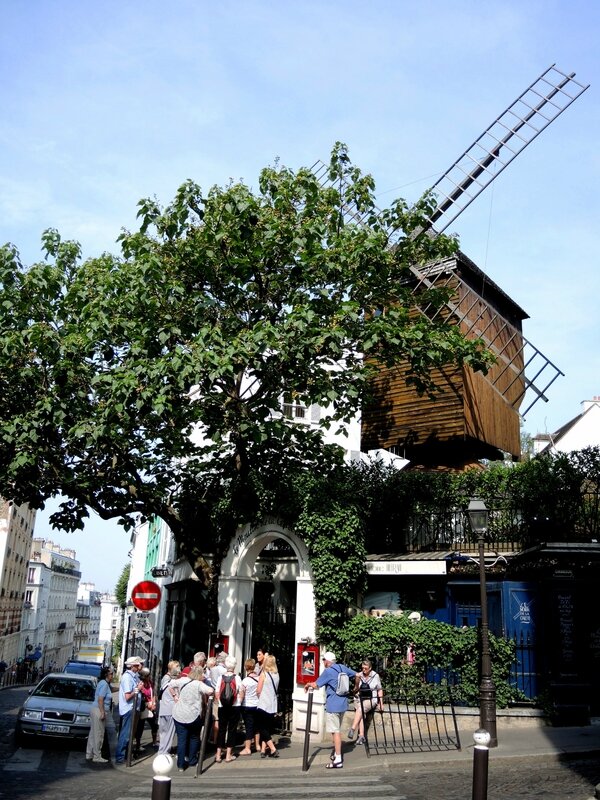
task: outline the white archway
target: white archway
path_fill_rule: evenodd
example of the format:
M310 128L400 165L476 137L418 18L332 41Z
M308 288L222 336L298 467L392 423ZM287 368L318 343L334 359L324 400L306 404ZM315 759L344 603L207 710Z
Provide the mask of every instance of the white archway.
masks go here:
M255 564L260 554L267 544L277 539L283 540L292 548L297 560L297 571L296 620L295 641L308 638L315 640L315 611L312 576L307 548L302 540L293 532L284 528L276 521L266 521L256 527L246 526L239 531L232 541L227 554L221 565L218 599L219 605L219 629L225 634L229 635L229 646L230 654L237 658L239 665L242 654L244 607L252 604L254 593L254 586L258 579L255 573Z
M281 526L276 520L266 520L257 526L246 526L240 529L232 541L221 566L218 597L219 607L219 628L222 633L229 636L229 651L238 661L238 670L242 671L244 607L252 605L255 585L258 580L255 569L256 562L265 545L280 538L290 546L297 560L295 642L314 641L316 632L316 617L312 574L306 545L294 532ZM293 730L304 727L306 703L303 687L296 687L293 693ZM322 711L314 710L312 728L320 730L322 726ZM298 665L294 664L294 674Z

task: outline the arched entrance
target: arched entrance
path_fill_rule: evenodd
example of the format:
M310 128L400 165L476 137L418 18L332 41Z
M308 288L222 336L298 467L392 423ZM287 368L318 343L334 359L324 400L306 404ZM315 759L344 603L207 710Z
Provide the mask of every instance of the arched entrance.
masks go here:
M274 651L281 665L282 691L290 694L294 701L304 702L304 690L300 687L296 688L296 643L315 639L315 610L311 569L305 544L294 532L284 528L276 521L266 521L257 527L247 526L239 530L231 543L227 554L222 563L219 584L219 630L229 637L229 652L237 659L239 671L243 671L243 659L253 652L252 647L274 643ZM277 653L277 647L284 649Z

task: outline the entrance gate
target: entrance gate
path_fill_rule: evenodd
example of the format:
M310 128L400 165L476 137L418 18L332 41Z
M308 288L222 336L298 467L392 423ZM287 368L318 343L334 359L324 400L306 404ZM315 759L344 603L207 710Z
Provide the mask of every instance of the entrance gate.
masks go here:
M296 615L295 610L279 606L268 605L257 607L253 604L249 606L245 604L242 647L243 659L254 658L258 648L266 648L268 652L276 657L280 680L278 695L278 710L277 725L280 733L290 733L292 725L292 695L294 684L295 631Z

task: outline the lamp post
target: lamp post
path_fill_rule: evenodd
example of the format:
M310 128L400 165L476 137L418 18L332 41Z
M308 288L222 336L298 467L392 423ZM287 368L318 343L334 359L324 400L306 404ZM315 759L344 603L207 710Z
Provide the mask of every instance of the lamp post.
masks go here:
M489 641L488 608L484 553L484 538L488 529L489 512L483 500L475 498L470 501L468 511L471 527L478 539L480 588L481 622L481 655L480 670L481 674L479 691L480 699L480 727L489 733L490 737L489 747L497 747L496 708L496 688L492 678L491 659Z

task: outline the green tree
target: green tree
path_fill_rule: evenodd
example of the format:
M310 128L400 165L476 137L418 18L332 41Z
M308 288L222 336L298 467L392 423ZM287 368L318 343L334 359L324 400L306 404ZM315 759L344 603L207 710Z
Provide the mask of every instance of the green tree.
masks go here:
M124 609L127 604L127 589L130 573L131 566L128 562L123 568L115 587L115 595L120 608Z
M458 363L485 370L489 361L480 341L466 341L458 329L437 316L434 324L415 311L407 267L444 257L456 248L455 240L427 235L427 217L434 205L430 196L410 207L400 199L381 212L374 205L374 181L351 164L344 146L338 144L332 154L329 183L323 187L310 170L291 171L278 165L262 170L256 193L240 182L204 191L187 181L166 209L151 199L139 202L140 229L120 236L121 254L81 260L79 246L50 229L43 234L44 261L25 268L14 246L3 247L0 259L0 494L41 508L47 498L60 494L65 499L51 521L65 529L81 528L90 507L103 519L117 518L129 528L138 514L164 518L188 556L202 555L223 533L220 527L246 521L261 510L256 475L283 482L295 471L308 467L324 469L339 460L339 453L323 447L323 428L352 418L368 392L369 380L381 365L403 365L407 381L423 392L432 391L431 368ZM276 411L287 394L303 405L319 403L332 411L319 427L296 425ZM445 293L431 290L423 301L440 304ZM348 207L360 214L361 223L346 220Z

